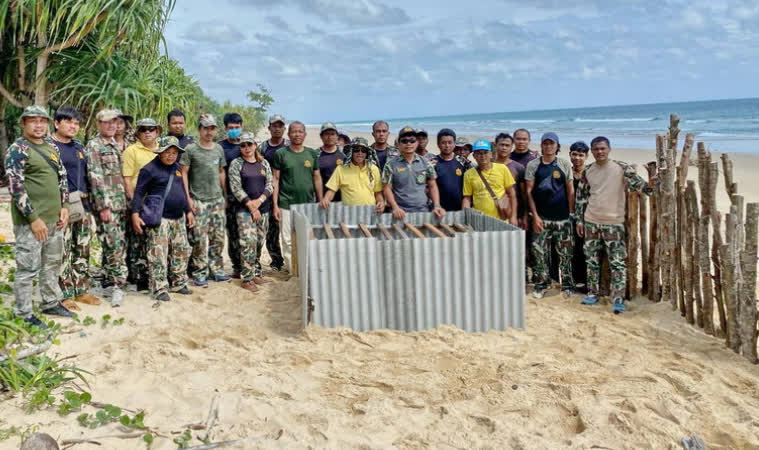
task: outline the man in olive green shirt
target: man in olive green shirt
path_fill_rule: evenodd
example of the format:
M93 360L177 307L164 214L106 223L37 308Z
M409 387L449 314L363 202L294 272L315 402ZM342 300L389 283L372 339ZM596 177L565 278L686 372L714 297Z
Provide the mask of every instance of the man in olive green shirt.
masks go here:
M291 225L290 206L297 204L314 202L314 193L316 193L317 201L321 202L323 185L318 166L318 152L303 145L306 135L305 125L298 121L290 123L288 134L290 145L279 149L275 154L273 162L274 190L272 198L274 219L280 222L280 239L284 262L291 272Z
M68 196L68 186L65 168L61 161L58 149L48 136L50 118L44 107L34 105L26 108L19 119L24 134L8 148L4 163L9 182L16 249L16 271L14 285L15 304L14 314L26 322L44 329L45 324L33 315L33 293L34 279L39 276L39 288L42 301L40 308L43 314L71 317L71 312L61 305L63 295L58 282L62 262L63 240L63 231L68 221L68 210L65 206Z

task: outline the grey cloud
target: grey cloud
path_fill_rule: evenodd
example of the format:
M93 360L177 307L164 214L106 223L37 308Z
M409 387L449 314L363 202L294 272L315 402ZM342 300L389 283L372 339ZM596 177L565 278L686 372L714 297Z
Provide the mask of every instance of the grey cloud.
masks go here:
M240 29L234 25L221 21L206 20L195 22L189 25L181 35L182 38L190 41L205 42L212 44L219 44L234 43L238 41L243 34Z
M390 6L378 0L281 0L278 5L294 5L304 12L318 17L327 22L362 26L384 24L401 24L410 22L411 20L407 13L402 8ZM238 0L237 4L260 7L269 7L273 4L268 0Z

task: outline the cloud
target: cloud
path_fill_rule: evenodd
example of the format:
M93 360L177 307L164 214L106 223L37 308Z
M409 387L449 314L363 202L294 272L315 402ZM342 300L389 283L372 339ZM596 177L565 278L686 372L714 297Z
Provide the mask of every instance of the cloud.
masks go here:
M307 14L316 16L329 23L340 23L354 25L387 25L409 23L411 19L402 8L390 6L377 0L281 0L278 5L294 5ZM237 4L261 7L269 7L273 4L268 0L235 0Z
M229 43L238 39L243 34L236 26L220 21L204 20L193 23L185 29L182 38L191 41L219 44Z

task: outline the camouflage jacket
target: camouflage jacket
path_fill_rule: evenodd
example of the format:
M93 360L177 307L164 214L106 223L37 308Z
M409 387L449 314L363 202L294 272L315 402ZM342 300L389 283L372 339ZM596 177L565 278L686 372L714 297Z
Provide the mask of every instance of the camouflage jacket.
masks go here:
M638 175L634 167L624 162L614 160L609 161L615 163L622 167L624 180L626 185L626 192L641 192L647 195L652 195L654 192L654 188L649 187L648 182ZM575 210L572 218L577 221L583 220L590 196L590 186L586 176L587 170L595 163L591 163L586 166L576 190L575 197Z
M85 153L88 170L88 176L91 190L90 195L90 201L95 213L108 208L113 211L124 211L127 206L122 174L122 166L121 153L113 139L107 140L98 135L87 143Z
M248 196L243 187L241 173L245 162L241 157L233 160L230 165L229 172L229 183L231 192L237 200L242 203L247 202ZM269 163L265 160L260 161L264 168L266 181L265 186L266 197L270 198L273 193L273 175Z
M37 216L29 196L25 188L25 166L29 158L29 152L34 151L30 146L30 142L26 138L20 137L7 149L4 163L6 172L9 180L9 189L13 203L24 218L29 222L35 221ZM50 151L50 159L57 164L58 186L60 191L62 204L68 201L68 186L66 170L60 159L60 154L57 147L50 137L45 137L42 146L47 147Z

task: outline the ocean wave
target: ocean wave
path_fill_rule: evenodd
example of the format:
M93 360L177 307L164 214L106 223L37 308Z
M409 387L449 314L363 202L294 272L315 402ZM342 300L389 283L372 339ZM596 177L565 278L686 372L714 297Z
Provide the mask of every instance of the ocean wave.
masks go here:
M514 123L553 123L558 121L554 119L509 119L505 121L507 122Z
M662 120L657 117L649 117L645 118L618 118L600 119L578 118L574 118L570 121L579 122L649 122L658 120Z
M730 136L732 135L722 133L714 132L702 132L697 135L697 137L723 137Z

